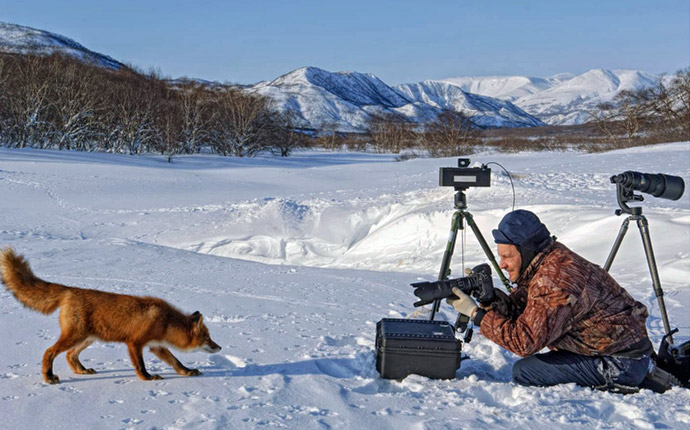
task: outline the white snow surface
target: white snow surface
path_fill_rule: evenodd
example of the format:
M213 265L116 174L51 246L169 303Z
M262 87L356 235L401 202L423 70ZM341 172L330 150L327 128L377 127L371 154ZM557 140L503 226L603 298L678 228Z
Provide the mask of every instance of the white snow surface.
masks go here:
M646 391L627 396L596 391L571 384L547 388L524 388L511 382L511 366L518 358L478 334L462 349L468 356L453 380L435 380L413 375L401 381L383 380L375 369L375 323L383 317L428 318L428 314L415 314L411 282L436 278L453 213L453 190L438 187L438 167L456 165L456 159L418 159L396 163L393 156L355 153L298 152L290 158L235 159L204 155L176 157L171 165L163 157L10 149L0 149L0 246L11 246L26 257L37 275L49 281L119 293L158 296L189 313L200 310L214 340L224 348L217 354L176 352L181 361L204 372L200 377L182 377L145 350L146 367L165 379L147 382L137 379L124 345L96 343L80 354L85 365L97 369L96 375L73 375L61 354L53 364L61 384L46 385L40 376L41 355L59 336L57 314L46 316L22 307L4 287L0 292L0 412L4 429L55 429L209 429L279 427L296 428L421 429L458 428L678 429L690 427L690 390L675 388L662 395ZM473 154L473 162L500 162L514 175L518 207L535 211L560 241L590 260L603 265L623 219L614 215L616 190L607 178L626 170L679 175L690 181L690 142L590 154L567 152ZM647 216L671 322L682 330L675 340L689 338L690 192L675 202L645 195L644 212ZM649 307L648 331L656 345L664 331L637 229L632 224L610 272L632 295ZM486 237L512 205L509 180L494 164L492 187L468 190L468 207ZM465 266L486 261L471 232L466 239ZM445 303L439 317L453 322L456 315ZM451 269L462 274L459 242Z

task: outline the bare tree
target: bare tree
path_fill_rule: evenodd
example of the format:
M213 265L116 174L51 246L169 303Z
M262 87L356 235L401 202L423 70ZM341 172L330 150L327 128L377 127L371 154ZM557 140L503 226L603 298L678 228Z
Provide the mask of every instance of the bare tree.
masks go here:
M283 112L274 112L272 119L273 126L268 141L270 143L271 151L283 157L289 156L292 150L305 146L308 138L302 131L304 127L303 121L300 121L299 116L293 111L287 110Z
M156 110L155 125L155 139L153 144L153 148L162 154L167 155L168 162L171 163L174 156L183 152L185 136L183 130L183 116L179 99L179 93L171 88L166 88L161 98L158 102L158 109Z
M589 122L594 123L601 133L602 133L610 140L612 144L617 145L618 141L618 133L616 127L617 114L616 107L612 102L603 102L597 105L597 109L589 113Z
M267 118L270 114L267 100L262 96L255 94L248 94L234 88L227 87L219 94L218 105L219 110L215 125L217 135L214 140L221 153L227 153L238 157L253 156L263 149L263 140L270 124Z
M182 146L184 152L189 153L199 152L204 143L208 143L212 125L216 118L218 112L214 110L210 100L211 96L210 91L206 85L189 81L178 87L180 108L181 112L183 141Z
M433 121L425 125L421 140L423 147L429 151L430 155L434 157L451 156L473 152L472 147L480 143L478 137L478 131L470 117L460 112L452 111L444 111Z
M399 153L402 147L407 146L407 143L411 141L413 137L413 129L412 124L403 117L392 113L387 113L379 115L372 115L367 127L367 131L377 152L382 152L389 151L395 153Z
M8 131L8 138L16 147L35 146L42 148L48 145L50 137L51 125L47 119L50 107L50 82L48 78L48 69L43 58L35 55L4 55L5 59L3 69L3 93L5 97L4 107L7 116L5 120Z
M339 141L339 131L338 133L339 124L334 121L323 121L320 126L318 135L317 139L319 144L325 149L329 151L333 151L337 149Z
M690 139L690 67L677 72L667 85L661 77L657 85L652 90L648 97L651 102L652 108L655 114L661 118L665 124L667 130L671 129L675 131L680 139Z
M97 111L104 108L96 90L96 81L99 77L98 72L93 66L79 64L72 60L56 56L51 65L51 89L52 109L51 121L54 126L53 140L59 149L91 150L96 128L95 124Z
M109 95L112 99L112 106L108 111L104 122L107 126L107 139L110 143L109 148L114 152L123 152L131 154L137 154L146 150L149 145L153 145L156 137L155 120L157 105L159 98L158 84L156 76L147 76L124 72L117 76L116 80L110 83L112 87Z

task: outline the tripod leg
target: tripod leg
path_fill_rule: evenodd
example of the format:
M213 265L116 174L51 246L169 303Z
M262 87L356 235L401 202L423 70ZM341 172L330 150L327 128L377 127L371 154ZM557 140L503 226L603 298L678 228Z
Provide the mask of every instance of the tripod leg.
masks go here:
M446 248L443 257L441 266L438 277L438 280L443 280L447 279L450 273L449 267L455 246L458 230L462 228L461 222L462 214L460 211L456 211L452 218L450 233ZM440 300L436 300L433 304L430 320L434 320L436 313L440 307Z
M606 262L604 266L604 270L608 272L619 249L623 239L628 229L629 223L629 218L626 218L623 222L620 229L617 237L614 242L614 244L611 250Z
M647 219L643 216L639 216L637 219L637 224L641 234L646 256L655 292L658 302L662 319L664 325L665 333L668 337L671 344L673 342L670 325L663 297L663 291L661 287L658 271L652 247Z
M468 212L464 212L464 215L467 220L468 224L471 228L485 254L492 264L499 277L510 293L512 288L509 281L505 276L498 264L492 251L485 240L481 232L478 227L474 221L473 216Z

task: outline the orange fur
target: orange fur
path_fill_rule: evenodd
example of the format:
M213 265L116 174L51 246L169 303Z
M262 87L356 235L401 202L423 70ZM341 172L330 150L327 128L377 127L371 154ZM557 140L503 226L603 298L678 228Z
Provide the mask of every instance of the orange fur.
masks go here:
M79 353L96 340L125 343L137 374L142 380L163 379L157 375L150 375L145 368L142 355L142 348L148 345L156 356L173 367L179 374L190 376L201 374L198 370L186 368L166 347L171 346L184 351L200 349L212 353L222 349L212 340L199 312L190 315L186 315L163 300L155 297L140 297L65 286L44 281L36 277L22 256L17 256L10 247L0 252L0 266L2 281L10 292L25 306L48 315L60 307L59 319L61 334L57 342L45 351L42 363L42 376L47 383L56 383L60 380L52 371L53 359L65 350L68 363L75 373L84 374L96 373L93 369L86 369L79 361Z

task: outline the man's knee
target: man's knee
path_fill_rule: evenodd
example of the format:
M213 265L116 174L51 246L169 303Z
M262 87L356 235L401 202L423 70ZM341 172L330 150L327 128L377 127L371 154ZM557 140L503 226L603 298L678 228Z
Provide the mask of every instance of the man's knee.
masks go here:
M513 366L512 373L513 381L521 385L531 386L534 385L538 385L538 381L534 380L534 368L538 365L537 360L534 356L518 360Z

